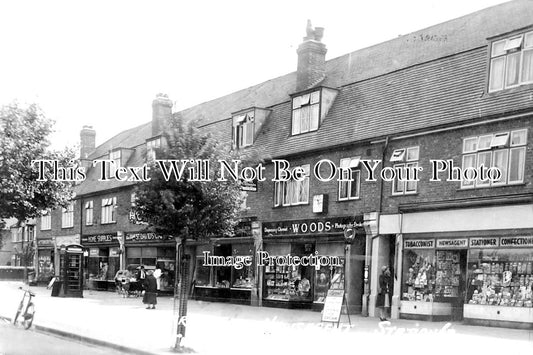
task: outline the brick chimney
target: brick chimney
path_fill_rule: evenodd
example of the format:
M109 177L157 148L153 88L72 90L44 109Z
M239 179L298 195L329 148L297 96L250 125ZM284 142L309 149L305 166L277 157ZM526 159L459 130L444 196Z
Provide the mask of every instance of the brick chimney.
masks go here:
M325 78L325 57L327 50L325 45L321 41L323 36L324 28L320 27L313 28L310 20L307 21L306 35L297 50L298 57L297 72L297 80L296 91L301 91L313 87Z
M171 118L172 112L172 108L173 104L166 94L158 93L152 103L152 136L158 135L162 132L164 125L165 121L167 121Z
M89 154L95 150L95 139L96 133L92 126L85 125L80 132L80 159L86 159L89 155Z

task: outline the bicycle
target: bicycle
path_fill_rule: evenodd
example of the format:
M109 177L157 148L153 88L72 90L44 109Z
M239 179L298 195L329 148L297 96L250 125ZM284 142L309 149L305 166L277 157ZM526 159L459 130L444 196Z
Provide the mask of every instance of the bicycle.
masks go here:
M20 286L19 289L24 290L24 294L22 300L21 300L15 316L13 319L13 324L16 325L19 319L20 315L23 319L19 321L26 330L30 328L33 322L35 311L35 307L33 302L31 301L36 295L28 289L24 289Z

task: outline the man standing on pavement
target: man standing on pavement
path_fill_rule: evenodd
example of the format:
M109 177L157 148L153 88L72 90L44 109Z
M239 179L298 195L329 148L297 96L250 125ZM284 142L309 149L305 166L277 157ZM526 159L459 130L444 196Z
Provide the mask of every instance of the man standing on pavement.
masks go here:
M137 281L141 282L141 284L143 283L146 277L146 274L145 269L143 265L141 265L139 271L138 270L136 277L137 275Z
M145 292L143 299L143 303L147 305L146 309L155 309L155 305L157 304L157 283L156 279L153 275L153 271L149 270L143 283L144 288Z

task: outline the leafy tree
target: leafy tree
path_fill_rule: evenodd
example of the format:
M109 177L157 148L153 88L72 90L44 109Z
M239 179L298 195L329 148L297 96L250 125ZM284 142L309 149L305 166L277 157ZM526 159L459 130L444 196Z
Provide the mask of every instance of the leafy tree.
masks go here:
M175 301L179 300L179 319L186 316L189 284L189 265L188 256L183 253L188 240L206 240L212 237L224 235L229 236L233 234L243 200L239 181L230 177L225 181L218 181L221 172L219 160L223 160L233 167L233 160L241 161L240 168L257 165L260 160L258 151L247 149L245 153L232 151L229 147L218 143L210 135L195 128L194 123L184 124L178 119L170 122L163 136L163 148L156 152L158 161L167 161L164 169L154 161L151 166L150 181L136 185L136 212L140 218L154 227L158 233L174 236L181 239L181 251L177 257L180 276L175 288ZM198 161L202 160L209 161L211 175L205 178L209 181L194 181L187 167L192 166L189 162L180 178L176 175L165 175L162 171L170 172L169 160L182 160L182 159ZM185 327L178 325L178 334L185 335ZM179 348L181 337L177 336L176 348ZM175 166L182 166L181 162Z
M71 183L51 180L38 181L38 171L37 166L31 162L38 159L57 160L60 166L67 166L74 157L73 151L66 150L61 152L48 150L50 143L47 139L51 132L53 122L45 117L39 107L34 104L24 108L15 102L0 108L0 220L13 217L21 221L38 216L42 210L66 204L71 197Z
M66 205L71 196L71 182L53 181L52 176L48 176L44 181L38 181L39 175L38 166L31 162L35 160L56 160L59 167L69 166L74 155L72 150L56 151L49 150L50 143L48 137L52 131L53 122L46 118L38 106L34 104L24 107L15 102L0 108L0 229L5 226L4 219L11 218L17 218L19 227L27 219L37 217L42 210ZM32 250L27 249L20 252L21 260L25 267L32 256Z

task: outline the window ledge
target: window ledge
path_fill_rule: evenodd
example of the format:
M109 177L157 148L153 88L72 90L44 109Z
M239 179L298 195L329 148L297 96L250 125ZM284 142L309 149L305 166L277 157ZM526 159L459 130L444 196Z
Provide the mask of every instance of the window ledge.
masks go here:
M356 198L339 199L338 198L337 202L345 202L356 201L362 199L359 197L354 197Z
M409 193L395 194L391 194L390 197L396 197L411 196L415 196L419 194L419 192L412 192L414 193Z
M519 183L505 184L499 185L493 186L495 185L489 186L474 187L464 188L460 188L456 189L457 192L470 191L483 190L490 189L494 189L516 187L523 187L527 185L524 181Z
M112 224L116 224L118 222L114 221L111 221L113 222L101 222L102 225Z
M523 91L528 91L532 89L533 89L533 83L526 83L528 84L523 84L516 86L511 87L509 88L505 88L500 90L494 91L489 92L488 89L485 93L484 96L489 97L496 97L500 95L510 94Z

